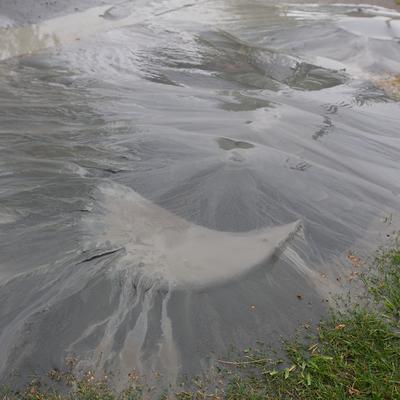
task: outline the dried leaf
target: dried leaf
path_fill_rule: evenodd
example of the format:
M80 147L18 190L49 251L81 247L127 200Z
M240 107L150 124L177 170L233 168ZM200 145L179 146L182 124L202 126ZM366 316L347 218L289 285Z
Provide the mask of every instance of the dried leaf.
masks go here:
M352 396L357 396L361 394L361 392L357 389L356 389L353 387L349 387L348 390L348 394Z
M318 347L318 344L314 344L312 345L307 349L312 353L310 354L314 354L316 351Z
M288 370L290 372L294 371L296 369L296 365L293 364Z
M351 264L354 268L358 268L362 266L362 262L361 258L355 255L350 252L349 252L347 256L347 257Z

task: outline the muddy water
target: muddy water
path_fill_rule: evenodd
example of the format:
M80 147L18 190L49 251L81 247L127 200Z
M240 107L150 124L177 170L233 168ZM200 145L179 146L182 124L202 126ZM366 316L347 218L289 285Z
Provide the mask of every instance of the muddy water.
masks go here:
M316 322L324 311L327 294L342 290L352 271L345 261L349 249L367 252L397 227L400 186L400 122L399 105L372 83L400 72L400 14L374 6L291 4L238 0L188 2L180 0L152 1L120 2L116 5L87 2L87 7L72 10L73 3L54 2L57 13L32 5L34 20L24 23L24 15L7 3L0 11L3 29L0 35L0 363L1 381L17 370L17 381L62 365L66 357L77 357L77 370L91 368L100 374L112 372L122 383L133 368L150 378L156 372L162 372L162 384L178 382L182 373L195 374L211 366L215 357L225 357L232 345L243 349L258 340L272 343L297 328L299 322Z

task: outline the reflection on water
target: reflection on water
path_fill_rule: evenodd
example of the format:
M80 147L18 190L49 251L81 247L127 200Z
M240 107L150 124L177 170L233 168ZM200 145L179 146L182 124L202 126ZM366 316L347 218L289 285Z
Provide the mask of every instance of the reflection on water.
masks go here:
M100 29L104 29L108 26L102 19L101 15L109 9L109 7L100 7L84 12L78 13L65 17L61 17L46 21L41 24L18 27L12 27L0 29L1 42L0 43L0 60L4 60L16 56L33 53L46 48L55 46L75 40L79 40L80 36L90 33L94 33Z
M182 0L168 0L152 3L124 2L46 21L36 26L11 28L2 31L0 74L0 370L2 381L13 368L21 372L21 379L60 365L71 354L79 359L78 367L120 372L122 381L132 368L145 373L162 371L165 382L175 382L182 372L195 374L212 363L211 351L218 356L228 351L231 343L240 348L261 340L270 342L296 328L300 320L317 320L324 310L322 299L330 292L339 291L349 272L342 259L350 248L368 249L381 232L391 235L398 221L400 185L398 170L400 149L398 105L372 82L398 71L400 52L396 38L398 15L376 8L347 6L289 5L240 0L188 3ZM392 215L390 227L381 222L386 215ZM305 302L299 302L295 293L304 293Z
M255 146L252 144L247 142L241 141L235 141L231 139L222 137L217 139L217 142L221 149L228 150L237 149L235 148L246 149L252 148Z
M224 80L233 80L247 86L263 89L278 90L284 84L296 89L317 90L341 84L344 80L344 76L337 72L326 69L307 63L288 55L270 49L254 47L225 32L208 32L200 37L200 41L205 44L203 59L206 64L202 68L219 73Z

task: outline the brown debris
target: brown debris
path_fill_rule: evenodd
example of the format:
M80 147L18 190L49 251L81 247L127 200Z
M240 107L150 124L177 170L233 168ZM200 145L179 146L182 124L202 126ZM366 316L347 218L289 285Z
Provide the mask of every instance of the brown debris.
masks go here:
M351 252L349 252L347 256L347 257L351 264L354 268L358 268L362 266L363 262L362 262L361 258L355 255Z

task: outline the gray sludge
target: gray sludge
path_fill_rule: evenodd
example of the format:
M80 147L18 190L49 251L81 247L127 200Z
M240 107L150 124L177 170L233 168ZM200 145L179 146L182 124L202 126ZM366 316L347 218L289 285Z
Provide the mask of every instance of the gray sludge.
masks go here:
M77 358L77 371L90 370L110 375L120 385L134 368L151 381L157 372L162 373L161 386L179 381L183 374L193 375L205 370L219 357L228 357L231 348L241 349L260 341L273 344L305 322L316 323L325 311L328 294L342 291L352 271L345 258L348 250L371 251L371 245L396 229L399 209L400 177L398 170L400 147L398 105L373 83L393 72L400 59L396 37L399 15L375 7L287 5L243 0L187 3L181 0L168 0L160 2L122 2L112 5L89 2L79 10L57 3L49 14L40 9L41 16L20 27L25 16L15 11L7 0L0 8L8 42L0 44L0 239L0 381L21 383L52 368L62 368L67 357Z

